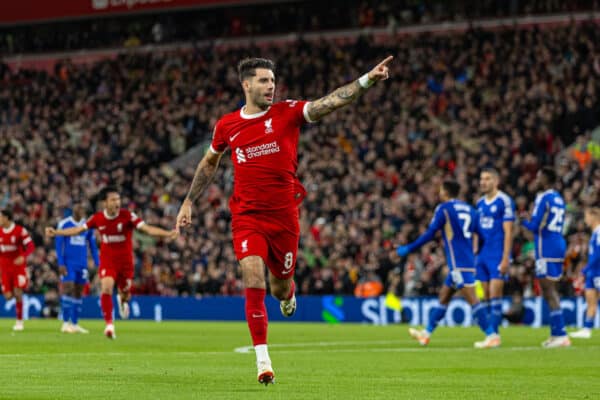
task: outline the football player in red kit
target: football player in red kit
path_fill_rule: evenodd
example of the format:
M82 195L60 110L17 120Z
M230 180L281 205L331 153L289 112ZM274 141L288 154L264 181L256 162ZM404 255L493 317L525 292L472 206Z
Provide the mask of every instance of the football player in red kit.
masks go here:
M265 384L273 383L274 374L267 348L267 315L264 301L266 293L265 265L269 271L271 294L279 300L283 316L291 316L296 310L295 287L293 279L299 236L299 204L306 193L296 176L297 162L297 150L300 128L305 123L315 122L337 109L349 104L376 82L388 78L388 64L392 59L391 55L360 78L315 101L290 100L274 103L275 85L274 64L270 60L258 58L242 60L238 66L239 78L245 94L245 107L224 116L216 123L210 148L198 165L190 190L180 209L177 219L177 230L191 224L192 205L211 181L223 153L229 146L234 167L234 191L230 201L234 252L240 264L246 299L245 312L257 359L258 381Z
M6 208L0 211L0 264L2 291L5 298L8 301L14 298L16 311L16 322L13 328L14 331L21 331L24 329L23 318L23 293L28 284L28 274L26 268L26 259L35 249L32 239L26 229L22 226L14 223L12 212Z
M101 305L102 313L106 323L104 334L111 339L116 338L112 315L113 311L113 289L116 283L118 290L118 307L121 318L125 319L129 318L129 306L130 290L134 273L132 234L135 228L152 236L173 239L177 236L177 231L173 230L169 231L147 224L134 213L121 207L121 198L116 188L108 187L101 192L101 198L105 203L104 210L98 212L91 216L84 225L64 229L46 228L46 235L50 237L59 236L73 236L90 229L96 229L101 239L100 254L100 264L98 272L101 282Z

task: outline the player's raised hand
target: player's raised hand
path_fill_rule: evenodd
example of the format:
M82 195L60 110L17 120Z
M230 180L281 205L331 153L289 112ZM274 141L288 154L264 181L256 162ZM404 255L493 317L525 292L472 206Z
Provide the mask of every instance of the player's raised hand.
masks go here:
M175 230L180 234L181 229L191 225L191 220L192 210L191 203L187 198L182 204L178 213L176 221L176 226Z
M394 56L389 56L381 62L371 70L368 74L368 79L371 81L378 81L388 79L389 75L389 69L387 65L393 60Z
M408 246L401 246L397 248L396 252L398 256L402 257L406 257L409 253L410 252Z
M51 227L46 227L45 230L45 235L48 237L52 238L56 236L56 232L55 228Z

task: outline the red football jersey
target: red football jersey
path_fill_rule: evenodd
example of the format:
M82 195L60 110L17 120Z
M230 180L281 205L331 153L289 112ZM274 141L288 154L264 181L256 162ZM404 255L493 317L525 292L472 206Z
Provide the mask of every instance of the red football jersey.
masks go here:
M129 265L133 263L133 253L132 234L133 230L141 227L145 222L135 214L126 209L120 209L118 215L112 218L107 215L105 211L101 211L96 213L89 218L85 225L86 229L97 229L101 238L100 255L100 266L112 265L116 262L125 263Z
M243 108L224 116L216 123L210 151L217 153L223 153L228 146L232 148L231 157L234 167L234 193L230 200L230 208L233 214L268 211L287 210L295 208L306 193L296 176L297 164L297 149L300 127L304 122L311 122L308 117L306 101L289 100L274 104L264 112L250 115L244 113Z
M27 230L22 226L13 223L8 229L0 228L0 267L7 266L14 266L14 259L21 255L26 257L26 249L28 244L32 242L32 240Z

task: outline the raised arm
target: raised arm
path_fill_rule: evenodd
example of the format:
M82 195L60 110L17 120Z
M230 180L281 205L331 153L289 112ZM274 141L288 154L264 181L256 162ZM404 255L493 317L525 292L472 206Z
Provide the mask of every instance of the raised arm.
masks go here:
M445 220L442 210L438 207L435 212L432 220L427 230L417 239L413 242L403 246L398 247L397 254L402 257L414 251L433 239L438 230L439 230L443 227Z
M223 153L216 153L211 149L209 149L198 165L190 188L188 193L180 208L177 218L176 229L179 231L181 227L189 226L191 223L192 204L197 201L201 194L211 182L218 167L222 154Z
M45 232L46 236L50 237L61 236L75 236L80 234L88 229L86 226L75 226L77 227L73 227L64 229L56 229L52 227L46 227Z
M147 224L143 224L138 228L140 231L152 236L166 238L167 240L171 240L177 237L177 231L173 230L166 230L162 228Z
M387 65L392 61L393 56L389 56L369 72L358 79L348 84L338 88L331 93L317 100L310 102L307 107L307 113L310 121L316 121L331 113L336 110L349 104L365 92L371 86L378 81L388 79L389 73Z

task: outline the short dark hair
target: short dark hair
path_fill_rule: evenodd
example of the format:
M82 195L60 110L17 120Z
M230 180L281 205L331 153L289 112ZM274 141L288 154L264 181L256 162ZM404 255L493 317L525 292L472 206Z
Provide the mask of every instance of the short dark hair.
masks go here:
M548 166L544 166L540 171L543 176L545 176L546 180L549 185L554 185L557 181L557 175L553 168Z
M119 194L119 190L114 186L107 186L101 190L99 195L99 199L103 201L107 200L109 194L111 193L115 193Z
M8 220L12 221L13 219L13 211L8 208L4 208L0 209L0 214L1 214L7 218Z
M453 180L445 180L442 184L442 186L447 193L448 193L449 197L453 198L457 197L460 193L461 188L459 183Z
M261 68L268 69L274 72L275 70L275 66L274 62L268 59L262 58L245 58L239 62L237 67L238 71L239 80L242 82L249 77L256 76L256 68Z
M484 167L481 171L481 173L488 173L493 175L497 177L499 176L499 174L497 170L493 167Z

